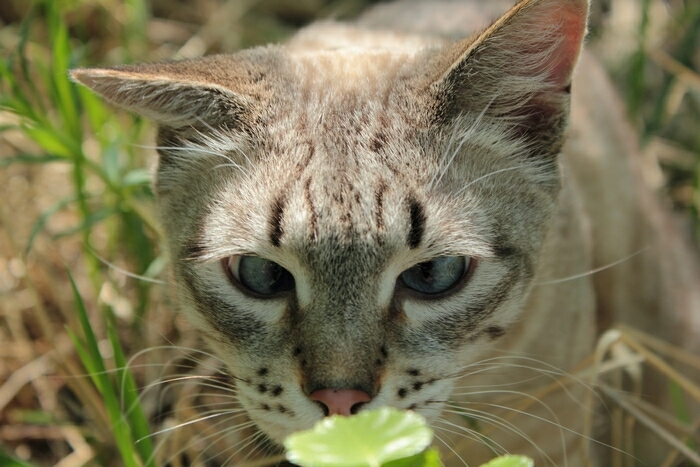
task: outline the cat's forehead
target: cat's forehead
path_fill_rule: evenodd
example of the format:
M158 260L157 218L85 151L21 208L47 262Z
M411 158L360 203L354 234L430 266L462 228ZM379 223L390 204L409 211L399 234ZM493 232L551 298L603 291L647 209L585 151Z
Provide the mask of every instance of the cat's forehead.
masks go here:
M279 59L274 62L274 73L278 79L274 81L270 90L282 101L291 102L294 109L307 108L316 112L331 111L352 112L371 111L370 107L381 106L388 110L399 100L405 100L425 84L415 78L423 68L423 61L444 45L442 40L404 34L372 31L335 23L322 23L305 28L287 44L279 47L274 54Z
M327 97L348 92L361 95L370 95L376 92L384 92L392 87L397 77L415 57L415 52L349 47L330 50L294 50L287 56L291 77L300 92L311 92L320 97Z

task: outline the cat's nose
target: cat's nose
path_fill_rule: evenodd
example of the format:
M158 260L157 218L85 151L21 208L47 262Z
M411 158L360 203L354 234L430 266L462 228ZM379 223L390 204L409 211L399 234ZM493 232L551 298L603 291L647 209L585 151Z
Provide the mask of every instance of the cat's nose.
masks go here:
M371 397L367 393L363 391L351 389L323 389L312 392L310 395L311 400L318 402L323 405L326 416L338 414L344 416L348 416L356 413L363 404L370 401Z

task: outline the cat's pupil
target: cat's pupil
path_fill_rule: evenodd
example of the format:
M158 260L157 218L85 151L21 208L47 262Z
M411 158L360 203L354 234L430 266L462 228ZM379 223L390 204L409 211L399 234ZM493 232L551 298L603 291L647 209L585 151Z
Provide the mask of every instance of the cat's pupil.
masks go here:
M429 261L418 264L407 270L402 273L399 278L400 285L421 293L430 295L445 292L451 289L461 282L467 272L470 260L464 257L440 257Z
M257 256L239 256L233 257L229 260L229 268L230 272L240 285L249 290L262 295L268 296L291 290L295 287L294 279L291 273L276 263Z

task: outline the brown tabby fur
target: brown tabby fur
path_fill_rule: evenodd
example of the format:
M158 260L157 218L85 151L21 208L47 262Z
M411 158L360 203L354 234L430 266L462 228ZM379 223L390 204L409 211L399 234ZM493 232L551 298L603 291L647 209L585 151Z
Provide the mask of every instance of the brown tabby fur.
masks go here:
M401 2L371 11L355 27L324 22L301 31L288 45L263 47L234 54L174 63L73 71L73 78L116 104L159 122L160 162L155 186L183 309L238 379L238 396L251 417L270 438L278 442L293 431L309 427L324 414L307 396L318 388L361 389L373 398L362 409L388 405L417 411L435 423L438 435L450 429L442 408L457 402L474 419L503 428L487 433L495 450L530 454L541 465L604 465L611 452L595 448L591 458L582 435L586 386L581 380L545 396L536 391L573 369L591 353L601 332L617 321L628 322L690 348L698 348L700 296L698 264L644 180L644 164L608 80L594 59L580 51L586 27L587 0L524 0L484 31L452 44L445 36L469 36L501 2ZM276 262L292 273L297 286L291 294L261 299L230 283L221 261L236 255L255 255ZM460 287L437 297L418 297L396 284L400 274L414 265L445 255L471 257L473 269ZM458 451L471 466L493 456L480 434L471 434L478 441ZM497 397L518 394L538 399L519 415Z

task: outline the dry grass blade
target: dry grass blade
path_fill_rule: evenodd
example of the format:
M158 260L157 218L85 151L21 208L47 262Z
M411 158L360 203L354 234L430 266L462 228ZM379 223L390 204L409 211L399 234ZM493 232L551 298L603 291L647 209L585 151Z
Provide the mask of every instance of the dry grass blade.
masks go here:
M700 464L700 456L693 451L680 440L659 424L635 407L622 397L613 389L605 385L598 386L602 392L635 418L636 421L644 425L658 435L659 439L665 442L676 450L684 455L687 459L696 464Z
M700 92L700 75L676 60L663 50L659 48L655 48L647 51L650 58L669 73L675 75L685 86L694 88L696 92Z
M671 380L675 382L679 385L691 396L698 402L700 402L700 387L690 379L679 372L657 355L644 347L642 344L630 336L623 333L621 337L622 341L645 358L648 364L665 375Z
M74 427L64 427L61 430L66 440L73 450L73 452L59 461L54 467L77 467L87 464L95 455L95 453L80 431Z
M700 358L697 356L648 334L625 325L617 326L622 332L641 344L656 352L680 363L687 365L692 368L700 370Z

